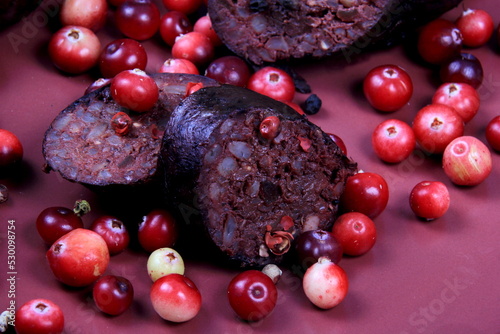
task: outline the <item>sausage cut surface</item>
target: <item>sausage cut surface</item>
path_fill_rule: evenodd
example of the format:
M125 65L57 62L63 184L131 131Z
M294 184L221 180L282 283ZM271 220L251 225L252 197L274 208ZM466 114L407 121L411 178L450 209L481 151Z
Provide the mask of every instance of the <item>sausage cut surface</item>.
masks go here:
M54 120L46 132L43 143L43 152L48 169L59 172L65 179L91 186L128 185L138 185L147 184L158 178L158 158L165 127L172 111L186 95L188 85L201 82L204 86L217 85L214 80L201 76L165 73L152 75L159 88L159 100L151 110L143 113L137 113L121 107L111 97L109 86L97 90L77 100L60 113ZM125 112L131 119L130 131L126 134L117 133L111 123L113 117L119 112Z
M316 0L208 0L208 11L215 31L227 47L237 54L258 65L296 58L313 57L321 57L342 51L349 57L360 52L368 46L383 41L399 40L403 31L415 29L418 25L437 17L461 2L461 0Z
M185 99L173 113L167 127L162 149L167 185L179 205L194 205L210 238L223 253L243 266L260 266L283 261L293 240L305 230L330 228L337 215L339 197L343 191L347 177L355 172L356 164L342 154L338 146L318 127L286 105L246 89L226 85L204 88ZM276 135L271 138L262 134L261 122L269 117L278 117L279 125Z

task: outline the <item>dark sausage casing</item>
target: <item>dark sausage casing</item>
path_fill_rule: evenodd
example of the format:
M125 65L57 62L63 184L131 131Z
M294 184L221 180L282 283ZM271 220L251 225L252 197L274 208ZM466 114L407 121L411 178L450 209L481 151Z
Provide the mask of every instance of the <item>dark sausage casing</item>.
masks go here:
M186 97L188 86L195 83L201 83L205 86L218 85L216 81L203 76L161 73L152 75L159 88L159 100L151 110L141 113L131 111L118 105L111 96L109 86L104 87L82 97L67 107L55 118L46 132L43 143L43 153L46 163L47 169L59 172L67 180L83 184L97 190L134 186L147 185L159 180L158 158L165 125L175 107ZM132 120L129 133L120 134L115 131L111 123L112 119L119 112L125 112Z
M215 31L227 47L235 53L255 64L272 63L280 61L310 57L321 57L334 54L341 54L349 61L361 52L374 45L386 45L401 41L403 34L430 20L439 16L459 4L461 0L319 0L312 1L291 0L208 0L208 11Z
M337 215L339 197L343 191L347 177L355 172L356 164L346 157L326 133L287 105L246 89L233 86L224 85L220 87L210 87L200 90L186 98L174 111L168 123L162 146L162 158L165 169L166 184L180 212L190 208L198 212L209 235L218 248L242 265L259 266L282 261L287 252L282 253L279 245L272 247L281 234L287 236L290 242L306 229L330 229ZM277 116L280 121L276 137L266 139L260 131L260 123L269 116ZM189 223L194 216L185 216Z

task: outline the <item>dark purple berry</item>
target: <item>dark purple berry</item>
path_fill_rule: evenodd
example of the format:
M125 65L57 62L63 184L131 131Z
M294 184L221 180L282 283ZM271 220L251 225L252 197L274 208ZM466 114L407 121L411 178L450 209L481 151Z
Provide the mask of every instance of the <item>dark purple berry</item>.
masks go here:
M304 112L309 115L313 115L319 112L320 108L321 110L322 103L321 99L315 94L311 94L306 100L303 107Z
M462 53L458 56L453 58L441 66L440 73L440 77L443 82L466 83L477 89L481 84L483 80L483 70L480 60L470 53Z

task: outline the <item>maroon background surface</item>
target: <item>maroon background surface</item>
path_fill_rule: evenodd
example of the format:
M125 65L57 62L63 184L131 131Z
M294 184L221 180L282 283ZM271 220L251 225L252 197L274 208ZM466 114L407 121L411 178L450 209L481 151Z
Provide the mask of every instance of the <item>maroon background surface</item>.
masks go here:
M296 71L304 77L323 102L322 111L310 119L326 131L335 133L344 139L350 155L362 169L379 173L385 177L390 187L390 199L386 211L374 220L378 229L378 241L372 251L362 257L342 259L341 264L350 278L350 292L342 304L331 310L318 310L304 296L299 278L287 271L278 285L279 301L273 313L261 323L248 324L238 320L226 300L226 286L238 270L221 267L206 259L188 258L186 273L198 286L203 296L203 307L196 318L186 323L174 324L162 320L151 307L149 300L150 281L146 271L147 253L132 249L112 257L107 273L125 276L135 285L135 302L127 312L117 317L107 317L95 309L88 288L74 289L63 286L52 275L45 259L46 247L35 230L35 218L47 206L72 206L75 200L85 198L91 203L93 210L84 220L87 227L99 215L109 213L108 200L79 185L65 181L55 173L46 174L41 171L43 160L41 149L43 135L53 118L64 108L81 95L96 76L92 74L68 76L57 71L48 59L46 45L54 28L46 21L54 14L44 5L40 9L16 25L0 33L0 127L14 132L24 144L25 154L23 166L15 175L2 175L0 181L10 188L10 199L0 207L0 309L6 309L10 300L7 295L7 226L9 220L14 220L16 236L16 268L15 303L17 307L32 298L48 298L62 306L66 320L65 333L97 333L101 332L142 333L176 332L183 333L389 333L402 334L425 333L500 333L500 219L497 212L500 195L500 154L492 152L494 169L487 181L475 187L466 188L454 186L443 173L439 159L426 157L419 149L406 161L395 165L384 164L373 153L370 142L371 133L377 124L388 118L397 118L410 123L416 112L429 102L438 84L434 70L414 60L403 47L363 54L355 60L329 59L294 66ZM365 74L373 67L385 63L393 63L406 68L415 83L415 92L409 104L393 114L383 114L372 110L360 92L360 84ZM484 130L488 121L500 113L500 55L495 38L490 44L470 51L480 59L485 71L484 83L479 89L482 104L478 115L466 127L466 133L485 141ZM423 180L439 180L448 185L452 200L449 213L434 222L424 223L413 215L408 204L409 194L414 185ZM171 53L157 37L144 43L149 55L148 71L154 72ZM486 9L493 15L496 24L500 23L500 11L497 0L465 0L465 6ZM104 44L121 35L109 28L98 33ZM457 8L445 15L452 20L458 16L461 9ZM140 222L131 217L120 217L133 226ZM139 212L144 209L140 200L135 209ZM296 101L301 102L307 97L299 94Z

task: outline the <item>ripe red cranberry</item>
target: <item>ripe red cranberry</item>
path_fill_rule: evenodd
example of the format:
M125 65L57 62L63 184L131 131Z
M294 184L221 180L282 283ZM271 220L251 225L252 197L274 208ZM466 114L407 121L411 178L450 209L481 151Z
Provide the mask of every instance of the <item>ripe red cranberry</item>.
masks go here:
M464 83L443 83L436 91L432 99L432 104L443 104L452 107L463 119L464 123L468 123L475 116L479 109L480 105L480 100L478 92L471 85Z
M3 167L12 166L22 160L24 152L23 147L20 141L17 136L13 133L9 131L4 129L0 129L0 168Z
M108 247L109 253L112 255L117 254L123 251L128 246L130 239L129 234L125 225L123 222L112 216L106 215L99 217L94 221L90 227L90 229L101 235Z
M161 318L173 322L185 322L194 318L200 311L202 304L202 296L199 290L193 281L187 277L176 273L173 273L160 278L153 283L150 290L150 298L152 306Z
M420 31L417 43L418 52L424 60L432 64L440 64L459 54L462 48L462 36L459 30L453 22L445 19L439 18L425 25Z
M266 66L253 73L251 77L249 78L247 86L249 89L270 97L280 101L292 101L295 94L295 85L292 77L287 73L281 69L270 66Z
M382 160L388 163L398 163L408 158L415 148L416 144L415 136L411 127L406 123L397 119L389 119L379 124L372 133L372 146L377 156Z
M98 309L104 313L115 316L121 314L127 310L133 302L134 292L133 286L129 280L123 277L112 275L106 275L98 279L93 286L92 293L93 299Z
M340 244L344 254L352 256L359 256L368 252L374 245L377 237L375 223L367 216L358 212L348 212L350 213L345 213L338 217L334 223L332 230L332 233Z
M245 87L251 75L250 69L247 63L241 58L233 55L230 55L217 58L210 63L207 68L205 74L208 77L218 81L224 84L231 84L236 86Z
M63 207L48 207L40 212L36 220L36 227L39 234L46 244L52 245L54 242L67 233L77 228L83 228L83 222L80 216L76 214L73 210Z
M462 83L466 83L477 89L482 83L484 75L482 65L478 58L469 53L462 53L459 55L454 57L441 65L440 72L440 77L443 82Z
M209 38L214 46L215 47L219 46L223 44L221 40L217 34L216 33L212 26L212 23L210 18L208 15L204 15L199 18L195 23L193 27L193 30L204 34Z
M89 285L95 282L106 270L109 263L109 252L105 241L100 235L93 231L81 228L77 228L69 232L57 240L49 249L46 254L49 265L55 277L64 284L74 287L81 287Z
M387 183L383 177L377 173L367 172L359 172L347 179L346 186L340 200L340 207L343 212L361 212L373 219L382 213L386 207L389 199L389 189Z
M185 14L191 14L195 12L195 11L199 9L203 2L203 0L162 0L163 3L166 9L170 11L177 11L181 12Z
M146 251L151 252L163 247L173 247L178 237L178 227L174 217L167 211L159 209L150 211L146 216L144 216L138 230L138 239L140 244Z
M494 150L499 151L500 151L500 116L495 116L488 124L486 130L486 138L488 142Z
M157 85L153 78L152 78L143 71L139 69L122 71L113 78L110 89L113 99L120 105L131 110L138 112L144 112L150 110L155 105L158 100L159 94L159 90Z
M409 102L413 92L413 86L411 78L405 70L398 66L389 64L378 66L369 71L365 77L363 83L363 92L369 103L377 110L387 112L392 112L401 108Z
M64 314L61 308L49 299L36 298L25 303L16 311L15 318L15 332L19 334L49 333L56 334L61 334L64 330Z
M412 211L419 217L428 220L436 219L444 215L448 210L450 203L450 198L448 189L444 183L437 181L422 181L415 186L411 191L409 200Z
M278 299L278 292L276 287L271 278L261 271L257 270L246 270L234 277L229 284L227 291L229 302L232 308L241 319L248 321L258 321L263 319L269 315L275 307Z
M127 38L115 40L106 45L100 55L99 62L99 67L102 75L107 78L112 78L119 73L126 70L131 70L137 68L143 70L146 68L148 58L146 51L141 43L135 40Z
M167 45L173 46L177 37L187 33L193 31L193 26L187 15L181 12L177 11L168 11L161 17L160 26L160 35Z
M137 40L145 40L150 38L158 31L160 24L160 12L156 4L150 0L127 0L116 8L115 15L115 20L117 28L127 37Z
M464 134L464 123L462 118L457 114L453 108L442 104L430 104L419 110L413 121L413 131L419 145L426 151L433 154L438 154L443 153L448 144L454 139Z
M168 58L162 65L159 70L160 73L183 73L199 75L199 71L195 64L190 61L186 59L174 58Z
M63 26L73 25L87 28L96 31L102 28L105 24L108 7L106 0L67 0L62 2L59 14L60 20Z
M51 38L48 46L49 56L56 67L62 71L73 74L80 74L90 69L96 65L99 57L101 46L99 39L92 30L83 27L73 26L65 26L56 32Z
M172 57L177 58L188 59L196 65L198 66L207 64L213 59L215 54L214 47L211 42L209 38L205 35L201 33L192 31L176 38L175 42L172 48Z
M492 35L495 28L493 20L490 14L484 10L478 9L466 9L455 23L458 28L461 32L463 39L463 44L469 47L478 47L486 44Z

